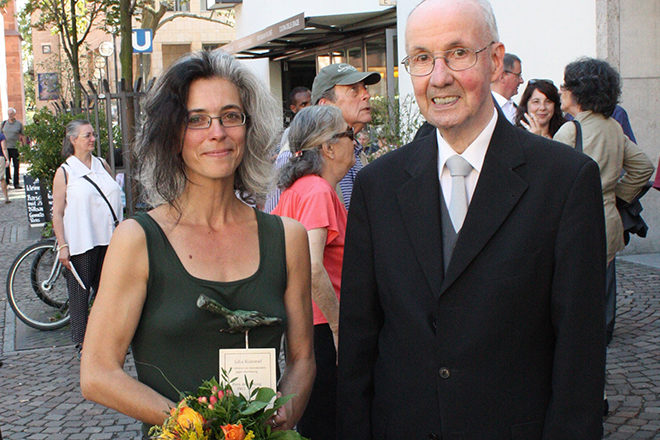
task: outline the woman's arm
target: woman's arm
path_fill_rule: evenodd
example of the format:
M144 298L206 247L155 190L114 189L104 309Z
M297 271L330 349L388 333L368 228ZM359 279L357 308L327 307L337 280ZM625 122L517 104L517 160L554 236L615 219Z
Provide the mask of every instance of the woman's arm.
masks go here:
M9 157L6 145L6 142L4 138L0 141L0 147L2 151L2 155L6 158L5 165L7 168L9 165Z
M70 255L67 242L64 234L63 219L66 202L66 183L64 175L64 169L60 166L57 170L54 177L52 190L53 196L52 216L53 230L57 241L59 252L59 261L68 269L70 269Z
M623 136L624 144L624 154L622 167L625 171L615 188L616 196L629 203L633 200L650 178L654 170L653 164L645 153L633 142L625 135Z
M315 373L315 363L313 351L313 326L310 287L310 267L309 250L306 231L302 225L295 221L287 218L282 218L285 227L287 270L287 287L284 298L288 324L286 332L287 344L286 368L279 385L280 391L283 395L295 395L278 413L274 420L281 429L292 429L301 417L303 413L310 395Z
M339 301L323 263L323 257L327 236L327 228L317 228L308 231L309 246L311 263L312 279L312 298L327 320L333 335L336 350L338 346Z
M148 259L145 233L135 220L128 220L119 225L114 233L104 261L98 293L91 311L84 342L81 364L81 387L84 397L121 412L146 423L155 424L163 424L169 408L175 406L173 402L127 374L123 369L126 352L137 328L146 296L146 288L148 276Z
M115 178L109 165L105 159L101 158L99 158L104 168L113 179Z

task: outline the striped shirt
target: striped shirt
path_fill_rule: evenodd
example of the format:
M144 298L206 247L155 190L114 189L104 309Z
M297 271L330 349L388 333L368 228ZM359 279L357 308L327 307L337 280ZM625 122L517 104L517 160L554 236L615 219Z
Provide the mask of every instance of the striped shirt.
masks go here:
M354 181L358 173L364 166L360 159L360 154L363 150L363 146L356 141L354 152L356 159L355 164L350 168L348 172L341 180L338 185L341 191L342 200L348 212ZM263 211L269 213L277 206L282 192L280 188L276 187L268 194ZM282 149L277 157L274 166L276 175L280 170L291 158L291 151Z

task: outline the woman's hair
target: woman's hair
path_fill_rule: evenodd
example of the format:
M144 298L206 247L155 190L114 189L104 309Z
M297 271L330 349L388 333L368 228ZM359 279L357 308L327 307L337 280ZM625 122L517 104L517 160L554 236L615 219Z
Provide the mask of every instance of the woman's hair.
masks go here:
M524 91L519 104L514 121L516 126L522 127L521 121L528 110L528 103L536 89L554 103L554 111L549 123L549 130L550 136L553 136L566 121L562 114L559 94L557 88L550 80L540 79L531 79L528 83Z
M71 141L71 137L76 137L80 134L80 129L82 126L91 125L89 121L80 119L70 121L66 126L65 136L62 143L62 147L61 154L62 158L66 160L70 156L74 154L74 147Z
M621 82L619 73L609 64L605 61L592 58L581 58L576 61L572 62L565 67L563 87L571 92L573 98L583 111L589 110L602 114L607 117L611 116L618 102L621 92Z
M289 161L280 169L277 186L284 190L292 185L296 180L306 175L320 173L323 165L323 160L320 149L322 144L336 142L336 135L346 130L347 126L340 109L332 105L315 105L304 108L298 112L290 125L288 135L290 150L292 154Z
M279 132L277 111L279 106L269 91L254 74L232 56L220 50L194 52L181 57L161 75L153 88L149 91L144 104L144 117L135 143L136 147L137 178L144 187L147 202L153 206L167 203L177 208L175 201L181 194L187 181L183 159L181 154L188 115L187 104L190 84L197 79L220 78L228 80L237 87L247 119L246 126L245 151L242 160L235 173L234 188L245 202L254 203L262 201L267 193L271 179L272 166L268 158L268 153Z

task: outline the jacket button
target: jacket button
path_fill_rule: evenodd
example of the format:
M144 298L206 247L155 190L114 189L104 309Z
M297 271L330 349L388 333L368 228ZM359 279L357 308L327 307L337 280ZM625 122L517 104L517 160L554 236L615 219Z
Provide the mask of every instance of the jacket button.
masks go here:
M448 379L450 376L450 372L448 368L443 367L439 369L439 373L440 377L444 379Z

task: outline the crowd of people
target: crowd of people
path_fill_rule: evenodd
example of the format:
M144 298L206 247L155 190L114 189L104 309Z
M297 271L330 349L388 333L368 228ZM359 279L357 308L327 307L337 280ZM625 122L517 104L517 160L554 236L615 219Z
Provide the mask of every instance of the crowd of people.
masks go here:
M169 67L148 94L135 146L139 179L152 209L122 222L120 191L105 161L92 155L95 134L87 121L75 121L68 125L62 153L65 161L54 177L53 223L60 259L67 268L73 340L81 350L81 388L84 396L142 421L146 437L149 426L162 423L183 390L194 390L203 381L219 374L218 349L244 347L246 335L218 331L228 326L227 318L201 310L195 302L202 293L231 310L256 310L282 323L250 330L250 348L274 348L286 360L277 372L279 392L296 395L268 421L275 430L295 428L311 440L410 438L518 438L601 439L606 346L613 334L616 287L614 267L616 253L623 248L623 230L615 198L631 203L647 183L655 168L636 143L624 110L618 104L622 86L618 72L602 59L582 58L566 66L561 87L546 79L529 79L518 104L513 101L523 80L521 58L505 52L491 7L486 0L426 0L412 11L406 23L404 67L410 74L417 104L426 121L412 141L368 165L361 134L371 121L369 86L381 81L377 72L362 72L344 62L321 68L310 89L295 87L287 98L294 118L283 134L278 128L278 104L262 83L240 61L220 50L189 53ZM130 346L136 363L137 380L122 369ZM98 291L88 319L89 289Z

